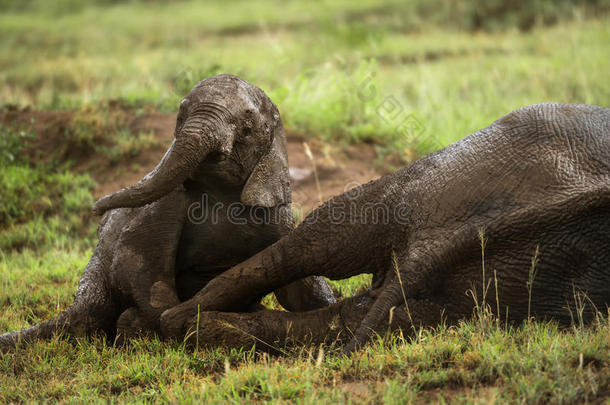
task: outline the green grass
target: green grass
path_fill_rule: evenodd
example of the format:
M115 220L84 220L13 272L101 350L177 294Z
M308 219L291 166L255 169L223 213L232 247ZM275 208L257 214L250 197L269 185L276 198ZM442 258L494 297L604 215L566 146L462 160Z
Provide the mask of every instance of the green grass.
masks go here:
M379 339L350 358L344 357L336 345L284 347L282 342L273 343L288 353L275 358L251 350L205 349L196 351L176 343L164 343L154 339L138 339L123 347L114 347L98 339L57 340L37 343L0 356L0 403L44 401L103 403L109 401L142 403L271 401L276 402L333 403L348 401L363 403L408 403L422 401L436 401L442 403L575 403L600 401L610 395L610 323L608 315L602 315L591 325L561 329L551 322L527 322L520 326L504 326L483 309L478 315L455 326L420 330L414 339L393 336ZM0 332L25 327L55 316L71 302L81 273L91 255L95 240L94 226L86 226L81 237L70 227L84 224L69 217L81 215L90 201L89 182L75 175L71 187L86 195L86 204L66 204L67 194L53 197L53 204L62 207L50 215L32 216L21 212L10 218L31 231L24 232L14 225L1 230L2 241L22 237L21 248L0 246ZM343 295L351 295L370 282L370 276L358 276L348 280L331 282ZM42 166L26 164L17 146L11 150L13 164L7 167L31 170L27 183L41 177ZM26 206L38 200L37 194L25 194L21 201ZM46 186L53 188L54 175L47 175ZM266 304L275 305L274 299L266 298Z
M408 403L424 399L458 403L579 403L598 400L608 395L610 387L610 365L608 361L610 325L606 319L584 329L562 330L552 323L528 323L516 328L480 329L475 322L464 322L455 327L421 330L415 340L408 340L398 337L378 341L350 358L344 357L335 346L290 348L287 355L278 357L247 351L220 349L195 351L176 344L169 345L154 339L137 340L125 348L110 347L100 340L51 341L22 348L0 358L0 372L4 376L0 385L0 402L27 402L37 400L50 400L85 402L105 402L109 400L124 402L205 402L282 401L337 403L348 400L364 403ZM38 307L36 297L14 304ZM56 296L58 305L65 297ZM76 268L79 263L68 263ZM54 275L60 281L63 275Z
M87 174L77 174L70 171L68 162L61 162L52 156L47 156L47 162L30 163L25 151L35 134L0 125L0 140L3 148L0 157L0 227L0 250L4 259L4 252L18 251L24 248L36 249L52 241L71 244L73 238L83 238L90 244L93 229L88 212L93 202L91 192L95 184Z
M84 105L97 108L111 103L176 112L180 98L200 79L219 72L236 73L263 88L279 106L288 129L309 135L339 141L374 141L383 149L408 158L434 150L489 124L493 120L520 106L545 101L558 101L610 105L608 44L610 40L609 5L602 1L593 13L589 7L550 6L542 0L518 14L508 12L486 19L502 29L474 30L471 21L490 7L491 1L469 6L457 2L450 7L422 2L377 2L317 1L313 7L294 1L278 3L268 0L258 3L242 1L236 3L244 12L227 12L225 2L128 2L107 6L78 7L68 0L54 12L32 2L34 10L5 12L0 17L0 98L4 103L41 109L81 109ZM541 17L526 31L510 28L533 13L539 15L558 14L548 21ZM421 126L400 125L412 115ZM375 95L358 88L369 89L367 78L375 88ZM393 104L403 112L399 114L386 112ZM559 20L559 25L543 24Z
M96 245L95 221L90 221L93 183L89 175L72 171L74 160L95 152L118 167L157 143L152 134L127 132L126 115L150 111L176 112L179 101L200 78L222 72L236 73L263 88L279 106L287 129L331 142L374 142L382 153L398 154L406 161L457 140L519 106L548 100L610 105L608 1L552 2L540 1L507 3L502 1L451 2L448 8L437 2L316 1L314 6L295 1L238 1L243 12L227 12L227 2L82 1L0 0L0 104L44 110L65 109L75 112L66 127L52 132L61 146L44 157L27 148L40 134L10 126L0 127L0 332L24 327L55 316L72 301L80 275ZM149 339L136 340L126 347L112 347L96 339L39 343L0 356L0 403L44 401L75 402L236 402L253 401L327 403L349 401L365 403L405 403L427 401L446 403L558 403L607 402L610 395L610 324L606 313L590 326L561 329L552 323L531 322L515 327L500 326L486 313L458 325L420 331L413 341L397 336L381 339L348 359L334 346L290 348L288 356L272 357L251 351L218 349L197 350ZM367 275L331 283L343 295L351 295L371 282ZM273 307L277 303L269 296L264 302Z

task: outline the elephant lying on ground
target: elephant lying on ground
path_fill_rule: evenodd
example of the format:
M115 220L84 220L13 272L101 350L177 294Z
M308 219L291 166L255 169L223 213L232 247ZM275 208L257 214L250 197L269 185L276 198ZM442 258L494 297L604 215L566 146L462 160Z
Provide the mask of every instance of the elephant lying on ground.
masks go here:
M17 341L49 337L59 332L69 335L86 335L103 331L112 338L116 332L125 336L159 331L159 317L163 311L191 297L217 275L266 247L294 229L290 206L291 194L289 183L284 129L277 108L261 90L234 76L220 75L201 81L181 102L173 143L156 168L138 183L99 200L93 209L100 214L109 210L99 226L99 243L82 277L74 303L55 319L33 327L0 336L0 349L13 346ZM331 291L322 277L311 277L276 290L278 301L289 310L304 310L326 306L335 302ZM235 303L235 308L245 311L256 302L249 300L242 305Z
M295 230L261 252L216 277L192 298L161 314L161 328L165 336L182 337L199 322L199 343L238 345L252 342L253 338L271 342L288 337L299 339L309 335L316 342L343 336L348 353L368 341L373 332L383 332L393 307L393 328L410 329L411 325L434 325L440 321L442 313L451 320L472 315L475 295L512 322L534 316L570 323L574 299L586 295L585 321L597 311L605 312L610 304L610 109L594 106L550 103L530 106L514 111L481 130L398 171L333 198L310 214ZM254 302L270 291L313 274L341 280L362 273L373 273L371 292L325 308L299 314L264 311L251 314L214 312L201 312L197 321L196 311L236 311L247 302Z

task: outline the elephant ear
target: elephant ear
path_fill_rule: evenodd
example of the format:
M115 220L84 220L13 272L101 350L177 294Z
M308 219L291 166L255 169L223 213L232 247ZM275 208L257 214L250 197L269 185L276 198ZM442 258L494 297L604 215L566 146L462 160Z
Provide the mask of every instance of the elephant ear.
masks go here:
M271 207L291 203L291 194L285 138L282 128L275 135L268 153L262 156L249 177L242 191L240 200L244 205L253 206Z

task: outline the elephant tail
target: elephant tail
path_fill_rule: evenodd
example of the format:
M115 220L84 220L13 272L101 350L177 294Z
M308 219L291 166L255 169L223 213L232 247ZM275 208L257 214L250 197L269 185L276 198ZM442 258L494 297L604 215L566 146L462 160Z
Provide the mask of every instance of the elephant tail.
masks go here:
M118 307L114 301L110 290L108 281L102 270L104 270L94 254L83 274L74 302L64 311L55 318L25 329L14 331L0 335L0 352L5 352L23 344L38 340L47 340L57 336L63 337L74 336L87 336L102 332L110 336L114 329L118 315Z

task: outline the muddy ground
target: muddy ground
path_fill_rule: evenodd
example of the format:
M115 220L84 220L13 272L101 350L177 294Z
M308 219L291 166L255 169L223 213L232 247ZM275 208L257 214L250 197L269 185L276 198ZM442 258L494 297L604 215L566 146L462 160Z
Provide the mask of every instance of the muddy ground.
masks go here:
M24 128L33 134L27 149L33 160L44 160L53 155L74 162L73 171L88 172L98 184L94 192L95 198L136 182L156 165L171 142L176 118L175 114L151 113L140 114L128 111L116 111L104 114L61 111L43 111L22 110L0 112L0 123L6 127ZM379 161L375 146L369 144L347 145L331 145L304 134L287 132L287 139L294 208L304 214L332 196L340 194L355 185L365 183L387 172ZM111 145L113 141L113 132L124 131L135 137L139 134L153 134L155 142L142 148L137 154L114 161L96 149L101 145ZM312 154L307 154L308 147Z

